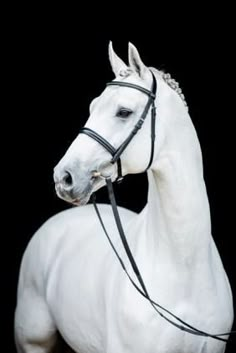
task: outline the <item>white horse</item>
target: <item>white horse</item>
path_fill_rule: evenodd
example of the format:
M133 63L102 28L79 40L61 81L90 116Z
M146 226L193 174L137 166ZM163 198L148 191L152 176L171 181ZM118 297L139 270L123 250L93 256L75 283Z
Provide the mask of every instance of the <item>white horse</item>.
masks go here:
M147 300L133 287L122 269L107 240L92 205L72 208L53 217L38 230L27 247L22 262L19 281L17 306L15 316L15 336L18 352L31 353L41 353L52 352L59 333L67 344L77 353L224 353L225 343L212 338L194 335L178 329L158 315ZM155 102L157 109L156 140L153 162L148 172L149 189L147 205L139 215L119 207L123 226L131 249L152 299L156 301L198 329L215 334L230 331L233 320L233 304L230 286L211 233L210 212L203 174L201 149L182 94L174 80L156 69L152 69L157 82L157 94ZM55 169L54 176L58 195L68 201L81 205L86 204L92 192L104 186L105 182L95 173L101 163L112 160L109 152L97 142L84 134L79 134ZM109 86L91 104L89 117L86 126L94 130L117 148L122 143L138 120L147 102L147 96L140 91L127 87ZM129 67L118 57L109 44L109 58L117 80L134 84L150 90L152 83L152 73L142 62L136 48L129 43ZM150 124L151 114L149 110L143 126L121 156L123 175L143 172L147 166L150 155ZM133 279L135 278L121 243L115 222L109 205L99 205L107 230Z

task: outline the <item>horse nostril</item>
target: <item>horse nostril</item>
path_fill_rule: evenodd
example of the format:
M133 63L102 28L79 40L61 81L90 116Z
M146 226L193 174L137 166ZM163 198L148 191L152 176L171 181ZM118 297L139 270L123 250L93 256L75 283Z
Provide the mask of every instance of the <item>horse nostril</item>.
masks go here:
M73 182L72 175L69 173L71 172L65 171L65 174L62 180L64 184L64 185L69 187L72 186Z

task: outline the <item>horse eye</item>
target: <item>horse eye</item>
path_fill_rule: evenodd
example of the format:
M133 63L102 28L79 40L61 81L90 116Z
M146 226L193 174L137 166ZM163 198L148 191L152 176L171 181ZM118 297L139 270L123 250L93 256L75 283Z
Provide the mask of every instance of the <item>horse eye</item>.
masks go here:
M116 116L122 118L126 118L133 113L132 112L132 111L128 109L123 108L121 109L117 112Z

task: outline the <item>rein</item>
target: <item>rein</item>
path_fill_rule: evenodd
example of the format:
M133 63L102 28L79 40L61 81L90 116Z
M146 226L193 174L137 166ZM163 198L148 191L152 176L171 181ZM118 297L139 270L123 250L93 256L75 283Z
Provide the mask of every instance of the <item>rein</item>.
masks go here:
M190 334L201 336L210 337L220 341L227 342L229 340L221 337L236 333L236 331L232 331L218 334L212 334L198 329L180 318L164 307L159 304L151 298L145 284L136 262L130 249L120 218L116 201L112 182L111 175L97 171L95 175L105 179L109 198L118 231L127 256L138 281L139 285L136 284L129 273L123 261L115 247L107 231L96 203L96 198L95 194L92 195L92 199L95 210L103 230L121 266L132 284L135 288L145 299L149 301L154 310L164 319L177 328ZM107 150L111 154L112 158L110 162L112 164L117 163L117 172L118 176L116 181L120 182L123 178L122 173L122 167L120 157L133 138L142 126L151 106L151 149L149 162L145 172L149 169L152 163L154 154L155 136L156 109L155 104L157 85L156 79L153 73L151 72L153 80L151 91L137 85L120 81L114 81L106 85L109 86L120 86L135 89L140 91L148 96L148 100L141 116L131 132L122 144L116 149L106 140L96 132L90 129L85 127L80 130L80 132L95 140ZM164 314L159 309L163 311L179 322L178 324Z

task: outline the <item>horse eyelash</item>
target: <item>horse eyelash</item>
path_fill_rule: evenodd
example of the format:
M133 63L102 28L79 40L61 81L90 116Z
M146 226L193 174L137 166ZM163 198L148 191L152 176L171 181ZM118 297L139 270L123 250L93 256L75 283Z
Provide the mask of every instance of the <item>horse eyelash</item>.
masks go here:
M124 120L130 116L133 112L132 110L125 108L121 108L117 111L116 116L117 117L118 117L122 119L123 118ZM127 116L123 116L122 118L122 112L125 113L127 113Z

